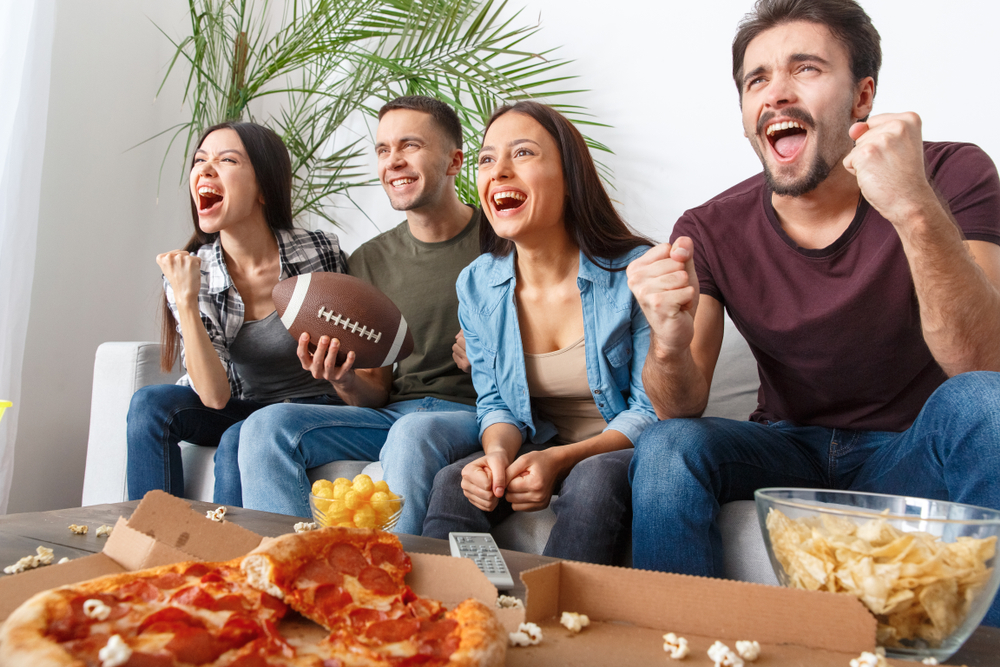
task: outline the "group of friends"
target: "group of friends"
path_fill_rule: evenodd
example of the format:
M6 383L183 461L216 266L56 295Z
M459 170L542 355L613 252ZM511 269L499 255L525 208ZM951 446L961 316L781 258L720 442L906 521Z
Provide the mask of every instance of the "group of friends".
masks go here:
M397 531L441 538L451 531L488 531L514 512L552 508L557 517L544 554L598 563L618 563L631 545L634 567L706 576L722 576L719 507L769 485L845 489L937 498L1000 509L1000 179L989 156L972 144L924 142L916 113L871 115L881 61L880 36L856 0L760 0L740 24L732 47L745 135L764 166L760 173L680 216L667 243L656 243L630 230L609 199L580 131L555 109L529 100L501 107L488 119L477 159L478 209L459 201L454 182L464 160L460 119L446 103L422 96L401 97L381 107L376 137L379 181L406 221L362 245L346 260L335 236L293 227L289 154L273 131L249 122L222 123L205 131L192 160L190 182L195 233L184 248L156 257L164 276L164 366L171 367L179 352L186 372L178 384L145 387L134 394L128 417L128 486L131 499L157 488L184 495L179 440L215 447L215 502L308 517L309 469L336 460L380 460L388 487L407 498ZM279 280L313 271L344 271L370 282L397 304L413 332L414 352L393 368L355 369L353 352L338 366L339 339L291 338L276 314L270 291ZM759 373L758 407L746 421L702 417L722 343L726 312L752 349ZM995 601L984 622L1000 626L1000 605Z

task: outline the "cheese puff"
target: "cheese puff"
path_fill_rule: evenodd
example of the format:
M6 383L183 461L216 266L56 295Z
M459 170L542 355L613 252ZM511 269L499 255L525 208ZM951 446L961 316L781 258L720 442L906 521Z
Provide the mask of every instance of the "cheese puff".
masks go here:
M368 475L362 473L355 477L352 486L354 491L359 494L362 498L367 499L370 497L375 490L374 483Z

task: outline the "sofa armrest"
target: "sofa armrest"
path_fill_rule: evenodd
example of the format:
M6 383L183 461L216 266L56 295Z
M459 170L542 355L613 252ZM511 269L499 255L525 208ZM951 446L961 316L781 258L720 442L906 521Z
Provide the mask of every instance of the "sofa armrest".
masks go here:
M164 373L159 370L160 344L151 342L109 342L99 345L95 358L91 410L82 506L127 501L126 478L126 419L131 398L137 389L150 384L172 384L181 375L177 372Z

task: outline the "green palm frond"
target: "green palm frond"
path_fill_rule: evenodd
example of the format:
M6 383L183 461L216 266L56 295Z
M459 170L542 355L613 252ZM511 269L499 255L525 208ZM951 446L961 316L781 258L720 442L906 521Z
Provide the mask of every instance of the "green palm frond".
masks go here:
M373 183L363 158L371 148L368 136L345 139L342 127L354 113L374 117L380 105L401 95L421 94L436 97L454 106L462 122L468 158L456 184L462 199L475 203L475 159L484 122L499 104L533 97L554 105L579 125L599 125L582 108L557 101L576 92L565 60L555 57L554 50L537 53L525 47L541 28L520 23L521 13L509 11L506 1L484 0L260 0L189 0L191 34L178 41L165 34L175 48L163 81L187 65L183 102L190 110L190 120L171 129L171 145L180 139L188 150L205 128L226 120L248 119L271 127L281 135L290 152L295 176L293 199L296 214L312 214L337 224L329 211L331 194L349 195L350 188ZM589 139L588 144L593 150L608 151L605 146ZM606 179L611 175L601 166Z

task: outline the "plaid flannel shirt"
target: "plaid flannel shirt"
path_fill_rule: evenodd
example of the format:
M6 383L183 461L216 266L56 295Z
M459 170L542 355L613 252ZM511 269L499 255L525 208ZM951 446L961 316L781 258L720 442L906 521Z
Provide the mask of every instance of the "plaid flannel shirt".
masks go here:
M201 246L196 254L201 260L202 281L198 299L201 318L212 344L224 366L229 380L233 397L244 399L241 380L232 365L229 350L244 322L244 304L227 270L220 241L216 239L214 243ZM280 261L280 280L310 272L346 272L346 266L336 235L296 228L289 230L276 230ZM174 293L168 281L164 278L164 288L169 307L175 318L179 322ZM192 386L190 378L186 371L186 358L182 339L181 361L185 374L176 382L180 385Z

